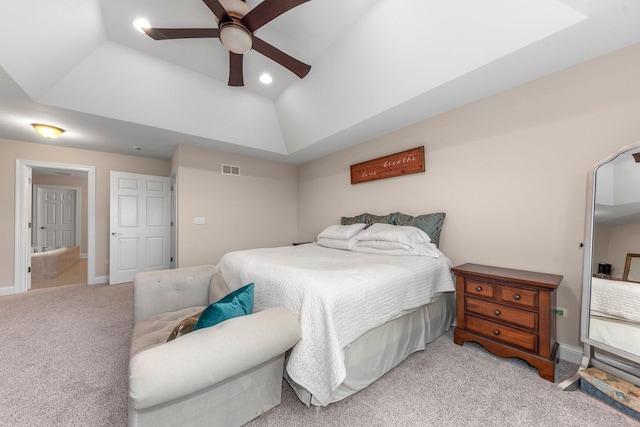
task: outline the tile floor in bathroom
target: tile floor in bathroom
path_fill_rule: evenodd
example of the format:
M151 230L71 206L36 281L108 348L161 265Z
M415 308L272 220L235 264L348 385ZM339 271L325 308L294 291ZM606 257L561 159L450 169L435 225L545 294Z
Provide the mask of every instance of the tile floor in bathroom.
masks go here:
M87 284L87 258L81 258L76 264L65 271L56 278L54 279L32 282L31 290L41 289L61 286L81 284Z

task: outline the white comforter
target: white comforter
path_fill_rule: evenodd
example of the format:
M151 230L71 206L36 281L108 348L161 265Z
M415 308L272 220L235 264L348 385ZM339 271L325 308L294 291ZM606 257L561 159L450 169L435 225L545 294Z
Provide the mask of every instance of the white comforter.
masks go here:
M591 298L591 310L592 314L616 318L636 322L640 322L640 283L608 280L592 277Z
M364 254L322 247L314 244L227 253L219 262L218 266L230 289L234 290L251 282L255 283L255 311L274 306L286 307L298 316L302 330L302 339L292 350L286 369L291 379L309 391L321 405L326 406L332 393L345 378L345 368L342 349L364 333L430 301L435 294L455 290L450 270L451 262L447 257L433 258L422 256L395 256Z

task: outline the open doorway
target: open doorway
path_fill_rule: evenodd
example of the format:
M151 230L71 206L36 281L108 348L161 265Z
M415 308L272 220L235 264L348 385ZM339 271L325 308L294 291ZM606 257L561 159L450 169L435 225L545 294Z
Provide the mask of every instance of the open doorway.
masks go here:
M16 215L15 248L14 293L26 292L31 286L31 270L32 234L32 184L34 170L39 173L57 171L61 173L72 173L82 175L86 182L86 208L86 230L84 234L86 238L86 283L91 284L97 283L95 272L95 167L39 161L17 159L16 164Z
M31 266L31 289L39 289L87 283L87 196L88 184L87 173L83 171L73 171L39 167L32 169L32 186L31 243L32 253L30 258Z

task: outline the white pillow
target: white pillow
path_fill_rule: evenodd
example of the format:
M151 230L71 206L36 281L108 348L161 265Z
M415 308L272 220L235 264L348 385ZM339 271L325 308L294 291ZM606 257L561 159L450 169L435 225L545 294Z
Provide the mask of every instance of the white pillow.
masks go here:
M412 247L422 243L429 243L431 240L427 234L419 228L411 226L397 226L389 224L375 223L368 228L357 235L356 238L361 241L365 241L376 240L403 243Z
M362 247L366 247L379 249L383 250L402 249L407 250L411 248L412 246L399 242L379 240L357 240L357 246Z
M415 247L401 248L401 247L389 249L382 249L378 247L365 246L363 241L359 241L351 250L355 252L382 255L407 256L427 256L433 258L439 258L443 255L435 245L431 243L426 243L420 244Z
M366 227L366 224L362 223L356 223L358 224L346 225L332 225L328 227L324 230L318 235L318 240L322 238L345 240L349 239L353 237Z
M329 248L346 250L350 250L354 248L357 242L355 238L347 239L338 239L322 238L318 238L317 244Z

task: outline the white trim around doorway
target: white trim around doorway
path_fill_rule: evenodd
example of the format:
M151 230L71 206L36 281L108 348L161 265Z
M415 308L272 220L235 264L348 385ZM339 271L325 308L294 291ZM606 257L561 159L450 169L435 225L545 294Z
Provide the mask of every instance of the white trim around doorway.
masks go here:
M87 266L88 273L87 284L103 283L95 277L95 249L96 195L95 191L96 173L96 166L90 166L21 159L16 159L15 194L15 252L14 275L14 287L0 287L0 295L26 292L28 288L30 256L31 251L29 237L29 207L32 202L29 196L29 169L34 167L41 168L51 168L75 171L86 172L88 181L88 214L87 223L88 257Z

